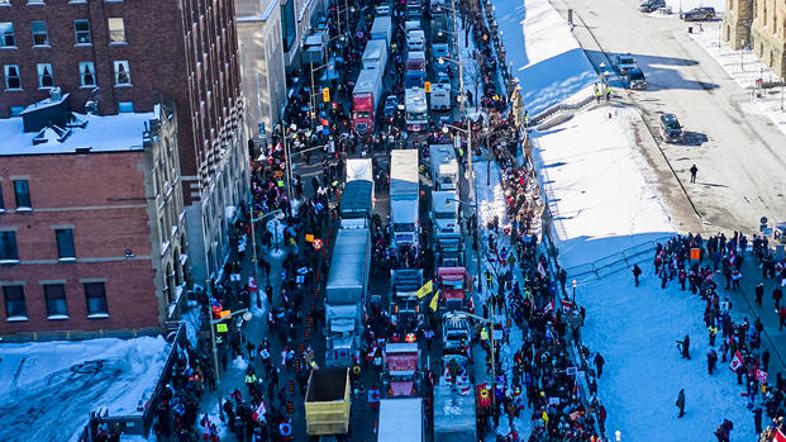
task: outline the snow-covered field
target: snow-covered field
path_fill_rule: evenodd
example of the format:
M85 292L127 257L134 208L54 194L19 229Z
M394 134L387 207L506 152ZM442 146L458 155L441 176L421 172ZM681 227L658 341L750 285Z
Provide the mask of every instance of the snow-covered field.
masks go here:
M624 250L642 245L674 231L669 217L660 198L644 177L641 170L647 165L638 150L632 128L633 120L639 117L634 109L605 107L576 115L573 119L544 132L535 134L535 156L550 209L554 218L553 227L562 265L567 269L586 265Z
M148 399L165 363L169 346L162 336L125 340L110 338L68 342L50 342L0 345L0 440L60 441L68 440L81 430L91 412L103 407L112 415L135 413L138 405Z
M746 89L755 89L757 80L761 79L765 82L777 83L779 80L778 75L763 63L754 52L748 49L742 50L732 50L729 44L719 41L721 22L703 24L703 32L696 32L689 35L696 43L710 55L739 86ZM751 94L751 100L741 106L746 112L766 116L782 133L786 134L786 109L783 88L776 87L765 90L761 96L755 97Z
M495 11L507 60L512 66L513 74L519 79L526 109L533 116L548 108L580 93L582 98L592 93L592 86L598 79L597 75L589 61L572 34L566 22L547 0L509 0L494 3Z
M707 332L701 319L703 304L699 297L680 290L675 280L664 291L650 268L643 266L645 274L638 289L633 286L633 277L628 271L578 286L577 299L587 309L587 321L583 333L585 343L593 350L601 353L607 362L599 384L599 397L608 410L607 433L612 435L616 429L622 432L622 441L714 441L713 432L725 417L734 423L731 441L755 441L752 413L745 408L744 386L738 386L726 363L718 362L716 374L707 375L706 353L709 349ZM675 343L687 334L691 337L691 361L681 359ZM675 402L680 388L686 389L686 415L679 420Z

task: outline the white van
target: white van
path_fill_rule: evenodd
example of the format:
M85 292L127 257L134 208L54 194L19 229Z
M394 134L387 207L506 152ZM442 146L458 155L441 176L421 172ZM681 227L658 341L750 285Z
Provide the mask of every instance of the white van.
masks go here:
M425 35L424 31L420 30L412 30L407 33L407 46L409 51L424 51L425 41Z

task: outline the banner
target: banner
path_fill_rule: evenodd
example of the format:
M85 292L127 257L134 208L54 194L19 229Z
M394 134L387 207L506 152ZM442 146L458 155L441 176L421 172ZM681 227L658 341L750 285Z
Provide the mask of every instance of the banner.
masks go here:
M740 351L736 351L730 363L730 370L734 372L741 367L742 367L743 363L742 355L741 355Z
M416 295L418 299L421 299L427 295L433 292L433 284L432 280L430 280L427 282L420 288L416 291Z
M436 292L430 302L429 306L431 309L431 310L435 312L437 310L438 306L438 304L439 292Z

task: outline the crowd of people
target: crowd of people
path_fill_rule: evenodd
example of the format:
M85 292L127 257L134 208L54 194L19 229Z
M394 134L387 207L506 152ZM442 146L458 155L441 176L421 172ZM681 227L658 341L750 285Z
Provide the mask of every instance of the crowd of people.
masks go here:
M728 363L738 385L745 389L746 405L752 413L756 433L761 437L760 441L770 441L776 428L786 431L783 425L786 403L786 383L781 372L777 373L774 380L769 375L771 352L761 344L764 325L758 316L751 322L747 315L735 320L732 315L733 305L728 296L721 295L720 290L737 291L741 289L743 263L753 259L762 272L760 281L755 286L755 304L762 309L765 281L773 281L772 297L774 314L763 310L762 315L775 314L782 329L786 315L786 308L781 303L783 287L786 283L786 262L775 258L765 236L754 235L751 241L742 233L734 232L728 239L723 233L705 239L699 234L673 237L664 243L657 243L653 259L654 272L660 280L663 289L673 282L679 284L681 290L697 296L705 303L703 322L707 328L709 348L706 357L708 375L714 375L717 362ZM734 424L725 419L714 432L718 442L728 441ZM677 342L682 357L690 360L691 338L687 335ZM686 406L683 392L675 403L682 415ZM642 269L634 266L634 277L637 281ZM765 417L771 424L764 429Z

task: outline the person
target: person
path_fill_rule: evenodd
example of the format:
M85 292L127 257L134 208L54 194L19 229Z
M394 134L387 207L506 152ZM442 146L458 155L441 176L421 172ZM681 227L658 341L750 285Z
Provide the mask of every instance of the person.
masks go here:
M683 340L681 341L677 341L678 346L680 349L682 358L690 360L689 350L690 344L690 340L689 335L686 334Z
M755 300L756 304L758 307L762 307L762 300L764 292L764 286L763 282L759 282L755 288Z
M602 375L603 367L605 363L605 361L601 354L598 352L594 358L594 363L596 367L597 375L598 379L600 379Z
M760 434L762 431L762 414L763 410L760 405L753 409L754 420L755 430L756 434Z
M693 164L690 169L690 183L695 183L696 181L696 177L698 170L697 166L694 164Z
M775 306L775 310L776 314L778 312L780 308L780 304L783 294L783 293L782 289L778 286L773 290L772 296Z
M594 94L596 99L596 103L598 103L599 105L601 98L601 92L598 83L595 83L594 86Z
M635 287L639 287L639 278L642 273L642 271L638 264L634 264L632 272L634 277Z
M678 397L675 404L679 410L679 413L678 418L682 418L684 416L685 400L685 394L684 389L681 389L678 394Z
M713 374L718 358L717 354L714 349L710 349L707 354L708 374L711 375Z

